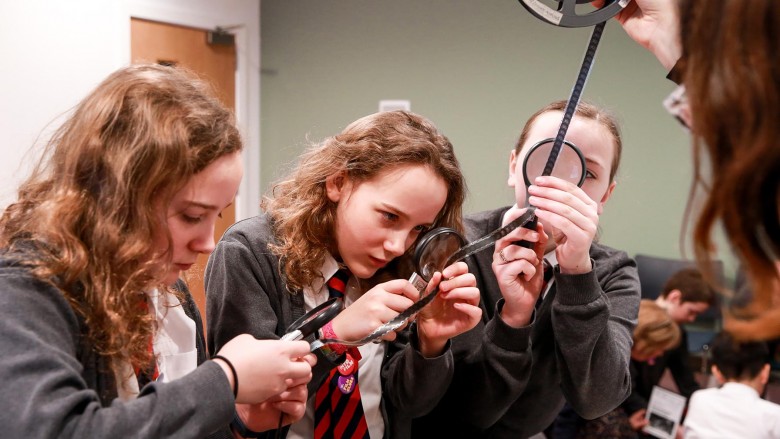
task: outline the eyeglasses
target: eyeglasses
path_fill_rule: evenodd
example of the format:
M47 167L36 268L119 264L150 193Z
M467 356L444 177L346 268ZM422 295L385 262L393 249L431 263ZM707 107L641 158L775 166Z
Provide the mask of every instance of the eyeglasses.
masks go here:
M664 99L663 104L668 113L675 117L686 129L690 130L691 124L691 114L684 85L680 85L669 95Z

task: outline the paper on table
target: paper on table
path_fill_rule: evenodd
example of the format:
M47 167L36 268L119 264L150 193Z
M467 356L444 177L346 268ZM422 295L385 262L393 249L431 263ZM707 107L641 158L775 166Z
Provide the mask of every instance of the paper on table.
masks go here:
M658 386L654 386L648 405L646 416L649 424L642 430L646 433L661 439L674 439L681 420L686 403L686 398L678 394Z

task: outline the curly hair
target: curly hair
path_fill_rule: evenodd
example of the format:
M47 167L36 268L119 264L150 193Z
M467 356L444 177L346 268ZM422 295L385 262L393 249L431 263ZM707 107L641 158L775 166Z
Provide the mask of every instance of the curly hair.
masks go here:
M222 156L242 149L242 143L231 112L219 103L208 86L189 73L175 68L152 65L135 65L114 72L81 101L47 144L44 157L18 191L18 199L5 210L0 218L0 245L31 270L36 277L58 288L74 309L84 320L96 352L106 357L114 370L122 360L137 365L149 364L152 354L146 350L153 329L152 318L139 304L143 292L161 286L171 256L169 250L160 250L160 238L167 237L169 249L172 239L166 223L165 209L172 197L194 175Z
M280 268L292 293L311 284L315 278L321 277L320 268L327 253L335 254L336 246L333 233L336 215L336 205L327 196L325 185L327 177L343 171L356 184L370 180L383 171L406 165L424 165L443 179L448 190L447 199L432 227L447 226L462 232L462 207L466 191L465 182L450 141L428 120L411 112L392 111L372 114L357 120L349 125L339 134L309 147L300 157L296 168L290 176L275 185L270 196L263 199L262 206L272 219L279 244L269 246L271 251L280 257ZM398 261L392 267L398 267L402 263Z

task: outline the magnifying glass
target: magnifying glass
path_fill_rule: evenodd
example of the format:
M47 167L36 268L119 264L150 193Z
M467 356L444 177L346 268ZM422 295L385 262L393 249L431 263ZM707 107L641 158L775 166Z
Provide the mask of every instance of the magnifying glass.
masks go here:
M467 244L465 239L455 230L448 228L438 228L431 231L421 238L415 249L414 261L416 272L410 277L410 282L422 293L435 272L440 272L448 266L467 257L493 246L497 240L502 238L516 228L524 225L533 218L533 211L527 211L504 226ZM438 292L438 287L423 297L390 321L377 328L371 333L359 340L321 339L313 341L310 349L314 351L327 344L338 343L348 346L359 346L379 340L382 336L403 326L411 318L435 298Z
M305 338L314 333L338 315L343 307L343 302L338 298L332 297L303 315L290 324L285 335L281 337L281 341L296 341ZM284 418L284 413L280 413L276 437L278 437L282 427Z
M342 310L343 302L337 298L333 297L320 304L297 319L288 327L285 335L281 337L281 341L296 341L305 338L314 333L334 318Z
M584 156L578 147L568 140L564 140L551 172L544 173L554 144L555 138L547 138L536 143L530 148L523 161L522 171L525 185L529 187L536 178L543 175L549 175L573 183L579 187L583 186L586 176L586 166ZM536 230L537 220L535 216L532 221L523 226L532 230ZM515 244L528 248L533 248L533 243L526 241L519 241ZM526 207L530 206L526 197Z
M447 227L441 227L429 231L418 243L415 249L414 259L415 263L415 273L410 277L409 281L417 288L420 293L423 293L428 283L436 272L441 272L446 267L450 257L466 244L465 238L455 230Z

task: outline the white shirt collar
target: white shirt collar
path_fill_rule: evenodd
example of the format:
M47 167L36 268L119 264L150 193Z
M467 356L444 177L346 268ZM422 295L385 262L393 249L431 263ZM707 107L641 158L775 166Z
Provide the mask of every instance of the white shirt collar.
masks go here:
M157 328L154 334L153 345L159 376L158 381L169 382L179 378L193 371L197 366L196 330L195 323L185 312L178 298L170 292L155 289L146 293L149 298L149 312L155 319ZM140 391L134 370L129 362L123 361L115 372L119 399L126 401L136 398Z
M760 396L758 392L752 387L748 385L736 382L725 382L721 387L722 392L734 395L741 395L744 397L748 397L752 399L759 398Z
M320 272L323 278L316 278L309 287L304 287L304 308L307 312L327 300L329 296L328 290L325 282L331 278L339 269L339 264L332 255L326 253ZM356 282L354 276L350 276L346 286L347 290L345 296L345 305L349 305L360 297L360 291Z

